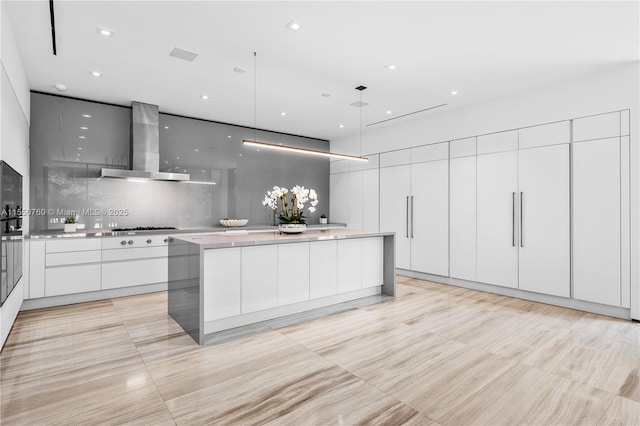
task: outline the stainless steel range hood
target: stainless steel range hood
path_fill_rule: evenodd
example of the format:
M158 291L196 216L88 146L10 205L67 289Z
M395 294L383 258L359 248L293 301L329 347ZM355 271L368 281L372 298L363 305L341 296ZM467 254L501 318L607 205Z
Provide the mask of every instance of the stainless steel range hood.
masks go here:
M121 178L138 180L190 181L190 175L181 173L159 172L159 106L138 102L132 102L131 154L130 158L131 170L102 168L100 177L115 178Z

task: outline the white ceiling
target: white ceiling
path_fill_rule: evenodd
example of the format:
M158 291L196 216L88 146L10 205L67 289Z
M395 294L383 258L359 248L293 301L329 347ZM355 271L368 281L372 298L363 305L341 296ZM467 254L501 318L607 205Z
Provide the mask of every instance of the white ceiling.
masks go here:
M58 94L53 85L62 83L69 87L64 95L126 105L132 100L158 104L163 112L251 126L254 122L253 51L257 52L257 127L294 134L331 139L359 131L360 109L347 105L360 99L355 87L361 84L368 86L362 99L370 104L362 110L364 125L443 103L453 108L545 85L639 59L639 2L452 2L336 2L99 1L55 1L55 8L58 55L52 55L48 1L5 1L31 89ZM168 56L175 46L200 54L193 63ZM284 27L291 19L303 23L303 28L295 32ZM96 26L115 31L113 39L96 34ZM91 69L104 73L99 79L90 75ZM232 71L235 66L248 70L243 75ZM393 72L384 67L391 63L398 66ZM211 96L207 102L200 99L202 93Z

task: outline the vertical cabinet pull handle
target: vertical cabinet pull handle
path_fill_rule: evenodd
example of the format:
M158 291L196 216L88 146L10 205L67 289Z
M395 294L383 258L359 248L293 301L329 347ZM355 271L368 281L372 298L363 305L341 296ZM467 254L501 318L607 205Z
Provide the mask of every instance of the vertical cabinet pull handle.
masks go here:
M515 197L516 193L512 191L512 246L514 247L516 246L515 241Z
M523 232L523 216L524 218L523 211L523 192L520 192L520 247L524 247Z
M406 196L406 238L409 238L409 196Z
M411 199L411 238L414 238L414 197L412 194Z

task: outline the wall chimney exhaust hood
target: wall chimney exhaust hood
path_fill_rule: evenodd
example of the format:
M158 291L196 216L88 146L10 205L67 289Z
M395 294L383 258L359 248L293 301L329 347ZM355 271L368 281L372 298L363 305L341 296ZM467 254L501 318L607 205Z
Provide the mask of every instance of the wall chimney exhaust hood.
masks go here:
M110 178L121 178L134 180L190 181L190 175L182 173L159 172L159 106L138 102L132 102L132 116L130 161L132 170L103 168L101 172L101 177Z

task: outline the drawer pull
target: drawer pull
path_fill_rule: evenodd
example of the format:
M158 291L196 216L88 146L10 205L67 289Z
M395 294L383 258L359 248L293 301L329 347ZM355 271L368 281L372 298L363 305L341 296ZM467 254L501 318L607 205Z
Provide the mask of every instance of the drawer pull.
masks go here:
M119 243L122 245L126 245L126 241L124 240L123 240Z
M149 244L153 241L151 239L147 239L146 242L147 243Z
M134 241L133 240L129 240L128 243L129 245L133 245Z
M168 241L168 238L166 238L162 241L165 243L169 242Z

